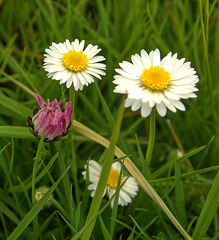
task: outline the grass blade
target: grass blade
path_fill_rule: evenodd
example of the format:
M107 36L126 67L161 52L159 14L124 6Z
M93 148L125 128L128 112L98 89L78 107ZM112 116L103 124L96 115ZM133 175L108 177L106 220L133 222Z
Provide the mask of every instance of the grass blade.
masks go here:
M202 240L204 237L213 218L216 212L219 205L219 171L218 171L215 178L212 186L209 192L206 200L199 217L195 228L192 237L196 240Z
M55 189L59 183L63 178L69 169L70 169L71 165L69 165L56 182L52 185L48 191L34 206L23 219L20 223L10 235L8 238L8 240L16 240L22 233L26 228L32 221L34 218L40 211L43 207L46 202Z

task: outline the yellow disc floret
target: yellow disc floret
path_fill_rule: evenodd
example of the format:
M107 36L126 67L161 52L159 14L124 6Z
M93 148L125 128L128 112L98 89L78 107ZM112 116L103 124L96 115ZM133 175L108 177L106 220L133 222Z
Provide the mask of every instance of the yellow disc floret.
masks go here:
M146 69L144 69L142 74L140 78L141 78L141 81L142 85L154 91L161 91L167 88L170 83L170 77L171 79L169 72L165 70L164 69L163 67L155 66L151 66L150 68Z
M88 63L88 59L86 54L82 54L84 53L81 51L79 51L71 50L66 53L65 52L62 58L62 62L66 68L74 72L79 72L83 70L87 67Z
M120 173L118 170L111 168L110 171L107 181L107 186L112 188L116 188L117 186L118 181ZM121 176L121 182L123 182L123 173Z

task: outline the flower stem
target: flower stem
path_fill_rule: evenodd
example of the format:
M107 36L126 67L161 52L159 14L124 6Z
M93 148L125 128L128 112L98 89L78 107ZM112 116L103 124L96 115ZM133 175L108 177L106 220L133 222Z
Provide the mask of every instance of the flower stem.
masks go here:
M149 135L149 139L146 155L145 159L148 167L150 166L151 159L154 146L155 138L155 108L153 108L151 113L150 116L150 124Z
M71 107L73 111L72 117L72 121L75 117L75 90L73 86L70 87L69 95L69 99L71 102Z

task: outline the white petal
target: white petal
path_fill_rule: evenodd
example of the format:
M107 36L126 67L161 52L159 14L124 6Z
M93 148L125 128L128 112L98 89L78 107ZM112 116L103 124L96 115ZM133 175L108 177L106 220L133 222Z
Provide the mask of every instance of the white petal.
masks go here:
M142 104L141 113L142 117L144 117L144 118L149 116L152 110L152 109L149 105L148 103L144 103Z
M146 69L151 67L152 64L148 54L145 50L141 50L141 55L144 66L145 69L146 67Z
M66 87L69 88L71 87L69 86L71 86L73 82L72 78L69 78L66 83Z
M136 67L140 70L142 70L144 67L144 65L141 57L137 54L133 55L132 54L131 59L132 61L135 66Z
M132 99L127 98L124 103L124 107L126 108L131 106L133 104L134 100Z
M157 49L156 49L153 56L153 64L152 62L153 66L159 66L160 64L160 51Z
M167 111L166 106L161 102L160 104L156 104L156 108L158 113L161 117L164 117L166 115Z
M122 68L128 73L132 75L141 74L141 72L140 74L138 68L134 67L136 66L128 62L124 61L123 62L119 64L121 68Z
M136 111L137 110L142 106L142 102L140 101L135 101L132 105L131 107L132 111Z
M185 111L186 109L182 102L174 100L171 100L171 103L178 109L182 111Z

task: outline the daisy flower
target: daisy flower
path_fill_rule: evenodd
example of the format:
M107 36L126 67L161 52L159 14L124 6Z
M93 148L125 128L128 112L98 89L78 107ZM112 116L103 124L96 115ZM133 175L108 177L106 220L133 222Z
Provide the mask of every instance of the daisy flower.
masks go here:
M98 49L98 46L94 46L90 44L84 49L85 42L83 39L80 43L78 39L70 43L69 39L62 43L54 43L47 49L45 49L46 54L44 54L44 64L43 68L48 72L47 77L60 81L60 84L66 83L66 87L69 88L72 84L77 92L78 89L82 90L84 85L86 86L94 81L93 75L101 80L101 75L105 75L104 69L106 69L106 65L100 62L106 59L102 56L96 56L97 53L101 51L101 49Z
M124 206L132 202L132 198L134 198L137 194L138 189L138 185L134 178L132 177L127 177L122 174L121 177L121 185L124 181L124 183L119 192L119 196L118 203L119 205ZM115 194L119 177L121 169L121 163L117 162L116 162L112 164L109 175L107 180L107 184L105 188L103 196L106 194L108 195L109 199ZM102 168L102 166L97 163L97 162L93 160L89 160L88 167L89 165L89 179L91 183L88 187L88 190L92 190L91 195L91 197L94 197L99 180L101 174ZM85 181L88 176L86 176L86 171L82 171L82 176L83 174ZM114 197L111 202L111 206L113 209L114 203ZM85 170L87 167L87 165L85 165Z
M160 57L160 52L157 48L155 51L151 51L149 54L144 50L141 51L141 55L136 54L131 56L132 63L124 61L119 64L121 68L114 70L120 74L115 76L113 83L117 85L114 90L115 93L127 94L127 98L125 101L125 107L131 107L132 111L135 111L141 108L141 114L143 118L149 116L152 110L156 106L157 113L164 118L167 112L167 108L175 113L178 109L185 112L185 107L180 100L183 99L193 98L197 97L194 92L198 91L196 84L199 80L195 70L190 66L191 62L185 62L185 58L177 59L177 54L172 55L171 52L161 60Z

